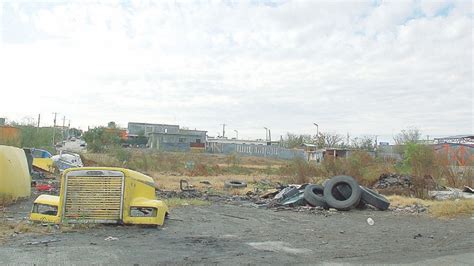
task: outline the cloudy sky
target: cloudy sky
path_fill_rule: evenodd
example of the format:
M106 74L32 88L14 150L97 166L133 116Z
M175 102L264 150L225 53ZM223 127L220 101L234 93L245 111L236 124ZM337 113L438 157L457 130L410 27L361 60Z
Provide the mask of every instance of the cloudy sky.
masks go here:
M416 127L429 136L474 133L473 102L473 7L471 1L289 1L284 0L216 1L0 1L0 116L19 121L42 114L42 125L52 125L54 111L59 113L58 122L64 115L75 127L100 126L112 120L125 127L129 121L178 124L186 127L207 130L212 137L227 123L227 135L234 136L234 128L242 138L265 138L264 126L270 128L274 137L290 132L315 134L317 122L320 131L335 132L342 134L390 136L405 128Z

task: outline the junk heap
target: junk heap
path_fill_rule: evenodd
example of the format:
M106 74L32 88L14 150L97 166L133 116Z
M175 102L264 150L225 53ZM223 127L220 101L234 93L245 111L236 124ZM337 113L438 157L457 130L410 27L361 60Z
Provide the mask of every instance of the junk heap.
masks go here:
M382 195L369 188L359 185L355 179L349 176L341 175L327 180L321 185L314 184L292 185L285 187L278 191L261 195L261 198L271 199L267 202L261 202L268 207L273 207L286 206L291 207L306 206L315 207L321 209L333 209L341 211L347 211L356 208L362 209L371 206L379 210L388 210L390 202Z
M281 185L274 189L262 194L261 193L249 191L243 196L237 195L231 196L220 194L214 194L207 191L201 192L191 188L185 180L181 180L180 185L181 191L157 191L158 197L165 198L175 197L184 198L199 198L216 202L225 202L240 205L246 205L261 208L269 208L277 210L283 210L288 209L296 211L303 211L316 212L325 210L334 211L346 211L355 208L363 209L368 207L386 211L391 203L383 196L371 189L359 185L355 179L349 176L340 175L327 180L321 185L314 184L292 185L285 186ZM241 188L246 187L246 183L239 181L226 181L225 188Z

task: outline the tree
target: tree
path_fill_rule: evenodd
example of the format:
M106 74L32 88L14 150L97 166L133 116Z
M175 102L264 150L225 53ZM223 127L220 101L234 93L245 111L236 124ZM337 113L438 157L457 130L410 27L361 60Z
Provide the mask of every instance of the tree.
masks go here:
M418 129L414 128L409 128L403 130L394 137L394 140L396 145L394 149L395 152L403 156L405 155L405 146L409 144L417 144L421 137L421 133Z
M300 146L304 143L312 143L312 140L311 135L305 135L303 134L299 135L291 133L287 133L287 135L283 141L283 146L287 147L288 148L295 148L302 147Z
M108 130L103 127L97 127L84 133L83 137L87 144L87 150L94 152L102 152L108 148L118 145L120 142L120 137L112 130Z
M395 144L399 145L403 145L411 143L417 143L421 138L421 132L416 128L411 128L402 130L399 134L397 134L394 138Z
M375 138L373 137L367 136L363 136L359 138L357 137L353 138L350 146L355 149L358 149L372 151L375 149Z
M320 148L329 147L335 148L333 147L340 147L344 144L343 141L343 136L336 133L323 132L319 132L319 134L314 136L313 139L313 143L317 145L319 149Z

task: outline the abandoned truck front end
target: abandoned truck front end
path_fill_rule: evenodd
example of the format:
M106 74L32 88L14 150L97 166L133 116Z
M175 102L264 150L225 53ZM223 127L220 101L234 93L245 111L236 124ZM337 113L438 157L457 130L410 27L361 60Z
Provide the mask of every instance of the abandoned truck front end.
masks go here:
M57 220L51 218L49 213L37 213L34 207L30 219L37 221L57 221L61 223L113 223L159 225L163 225L168 209L165 203L155 198L155 185L152 178L135 171L121 168L91 168L72 168L65 171L62 176L61 181L61 186L57 209ZM43 194L35 202L35 206L40 203Z

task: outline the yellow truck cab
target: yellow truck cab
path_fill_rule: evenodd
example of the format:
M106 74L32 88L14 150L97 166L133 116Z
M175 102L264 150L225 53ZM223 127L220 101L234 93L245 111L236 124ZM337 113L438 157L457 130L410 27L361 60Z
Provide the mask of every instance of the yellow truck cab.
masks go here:
M168 212L168 207L164 202L156 199L155 192L155 184L152 178L138 172L122 168L96 167L87 167L83 168L72 168L65 170L61 178L60 196L41 195L35 200L30 217L31 220L48 223L112 223L158 225L163 225L165 217Z

